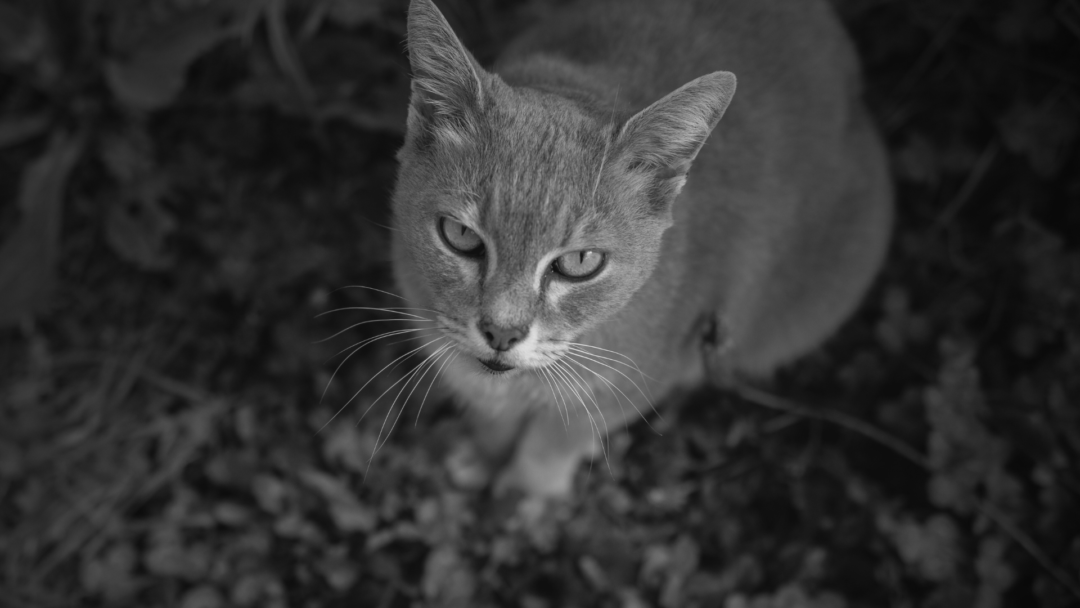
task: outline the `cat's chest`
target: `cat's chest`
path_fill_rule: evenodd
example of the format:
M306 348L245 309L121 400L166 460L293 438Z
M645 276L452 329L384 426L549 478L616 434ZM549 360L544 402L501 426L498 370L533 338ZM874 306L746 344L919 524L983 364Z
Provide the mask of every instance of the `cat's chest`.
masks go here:
M495 375L481 371L475 362L466 360L455 360L447 369L442 379L453 392L459 395L467 395L470 402L475 403L503 404L516 406L544 402L549 389L540 374L527 370L521 370L508 374Z

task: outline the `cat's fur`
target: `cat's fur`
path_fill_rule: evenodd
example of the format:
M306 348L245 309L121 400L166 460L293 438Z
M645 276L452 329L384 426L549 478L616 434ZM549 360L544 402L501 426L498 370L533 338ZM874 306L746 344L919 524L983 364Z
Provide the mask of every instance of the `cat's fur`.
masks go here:
M413 91L394 201L394 271L402 294L431 319L428 353L440 352L443 381L475 417L479 452L501 466L500 485L548 495L568 493L577 464L599 448L597 437L637 417L676 388L703 383L710 374L700 349L703 326L721 332L720 365L728 372L761 376L816 347L854 310L882 262L892 221L891 190L883 149L861 103L857 61L848 38L824 0L587 0L572 4L516 39L489 73L466 51L430 0L413 0L408 15L408 47L413 73ZM579 250L603 251L607 260L596 278L581 282L566 281L550 269L558 255ZM478 258L455 253L439 229L443 216L474 229L486 247ZM493 349L490 330L521 339L505 352ZM518 368L505 373L492 373L479 360Z

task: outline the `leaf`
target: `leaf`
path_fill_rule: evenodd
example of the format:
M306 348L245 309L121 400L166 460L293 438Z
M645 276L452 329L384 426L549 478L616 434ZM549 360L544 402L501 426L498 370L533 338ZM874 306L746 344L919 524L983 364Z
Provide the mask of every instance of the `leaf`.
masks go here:
M0 5L0 64L31 64L38 60L48 49L49 39L47 28L39 11L25 11L18 5L8 3Z
M724 608L845 608L847 604L843 597L832 592L826 591L818 595L811 595L798 583L788 583L771 595L757 595L750 597L740 594L730 595L724 604Z
M167 541L154 544L147 552L144 557L144 565L149 572L162 577L179 578L192 581L200 580L206 573L211 564L211 552L206 545L185 546L178 542L171 542Z
M998 608L1003 605L1003 595L1012 586L1016 579L1016 572L1005 562L1006 541L999 536L992 536L982 540L979 545L978 555L975 565L979 580L978 594L976 604L980 608Z
M960 534L953 520L948 516L940 513L932 516L923 524L907 518L897 520L887 513L879 514L876 524L881 531L892 539L904 563L921 575L926 581L941 582L950 580L956 573L963 551L958 544Z
M382 4L381 0L330 0L329 16L332 21L343 27L355 27L374 20L381 15Z
M345 485L342 481L328 474L312 469L307 469L299 473L300 479L307 485L321 494L329 505L331 516L338 529L344 532L360 531L369 532L375 528L376 522L375 512L370 508L360 503L358 499Z
M41 312L48 303L54 283L58 259L63 193L70 174L80 157L83 149L83 137L58 132L53 137L46 152L23 172L18 202L22 215L20 223L0 247L0 318L0 327L11 325Z
M106 220L106 237L111 247L120 257L144 270L153 271L161 271L170 268L175 260L165 252L165 242L168 236L175 229L176 221L160 205L146 201L132 201L127 203L117 202L110 206Z
M899 177L903 179L926 185L934 185L940 177L942 170L941 154L931 141L920 134L916 133L912 136L909 136L908 141L894 151L893 165Z
M429 553L425 562L423 578L421 586L425 597L432 601L433 606L471 606L477 585L476 576L468 563L454 546L445 544L435 548Z
M104 596L109 603L117 603L130 599L137 591L138 585L133 574L136 563L136 551L130 543L121 543L112 546L101 555L84 561L80 571L80 580L84 588Z
M24 116L15 116L0 118L0 149L22 143L43 133L48 129L50 122L49 117L43 114Z
M315 565L316 568L334 591L343 592L352 587L361 573L361 569L354 563L347 559L345 551L332 549L329 555ZM341 549L347 549L344 545Z
M149 30L133 47L125 50L124 56L107 60L105 67L106 78L113 93L122 103L134 109L152 111L169 105L183 88L186 70L192 62L219 43L244 31L247 20L240 18L246 13L248 18L261 3L251 2L215 2L193 9Z
M698 568L700 553L699 547L695 541L687 535L681 535L671 548L671 561L667 566L666 579L661 593L660 604L665 608L672 608L683 605L683 594L686 581Z
M258 505L265 511L272 514L279 514L283 512L290 494L289 487L277 477L269 474L258 474L252 479L251 489Z
M175 229L176 221L160 202L171 189L169 173L156 166L153 141L143 128L130 127L122 131L110 134L101 140L101 157L108 171L118 183L118 192L112 195L106 218L105 229L106 238L111 247L120 257L144 270L158 271L168 269L173 262L166 250L166 240Z
M931 501L938 506L965 512L971 507L971 499L981 487L990 502L1007 509L1015 506L1022 497L1018 481L1006 471L1005 466L1010 450L1009 444L989 431L981 420L987 409L978 371L971 348L943 340L942 347L944 361L936 385L925 389L924 396L926 416L931 428L928 444L928 456L933 471L929 487Z
M226 604L225 600L217 589L208 585L203 585L191 589L184 594L180 602L180 608L223 608Z
M1075 141L1080 125L1076 111L1068 104L1051 98L1040 104L1017 102L999 122L999 128L1006 147L1012 152L1024 156L1035 171L1043 177L1053 177L1063 166Z
M370 456L374 451L374 436L361 434L353 425L340 424L335 426L327 433L323 435L325 439L322 445L322 452L327 461L337 464L354 473L365 473L369 464Z
M156 153L153 139L142 125L133 124L124 129L112 132L101 138L99 151L101 159L112 177L123 184L127 184L145 176L156 172Z
M284 594L284 587L279 579L273 574L269 572L253 572L240 577L232 586L230 597L232 606L271 606L277 604L273 600L281 598Z

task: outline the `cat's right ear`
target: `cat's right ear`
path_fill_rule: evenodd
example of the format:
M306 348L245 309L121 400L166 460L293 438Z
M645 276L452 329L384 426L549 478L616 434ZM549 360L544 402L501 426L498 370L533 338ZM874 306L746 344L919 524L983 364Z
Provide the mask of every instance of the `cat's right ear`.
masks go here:
M420 142L438 139L460 144L474 130L475 119L482 102L484 87L481 76L484 72L459 40L442 14L431 0L412 0L409 8L407 24L407 44L413 76L408 121L409 136Z
M648 180L652 208L659 213L668 213L672 203L684 184L691 165L703 145L729 106L736 89L736 77L729 72L714 72L691 81L633 116L622 127L617 137L619 153L628 167Z

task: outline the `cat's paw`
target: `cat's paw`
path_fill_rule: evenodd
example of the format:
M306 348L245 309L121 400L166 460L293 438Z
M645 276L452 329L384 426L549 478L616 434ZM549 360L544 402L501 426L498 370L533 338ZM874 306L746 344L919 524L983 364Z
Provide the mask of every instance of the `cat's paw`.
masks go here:
M474 443L466 440L457 442L451 449L445 464L447 471L452 483L458 488L466 490L481 490L488 486L494 476L494 467L481 453Z

